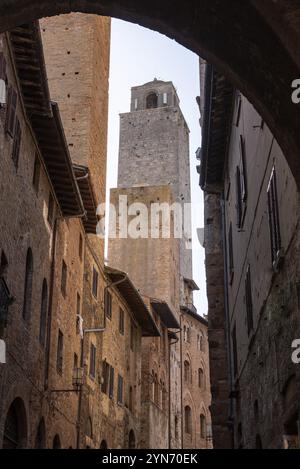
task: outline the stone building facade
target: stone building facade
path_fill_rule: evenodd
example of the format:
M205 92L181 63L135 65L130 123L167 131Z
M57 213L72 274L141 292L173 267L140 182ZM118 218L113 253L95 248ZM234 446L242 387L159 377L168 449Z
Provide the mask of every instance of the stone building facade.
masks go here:
M109 254L109 263L129 273L141 293L148 298L158 327L161 333L161 339L143 339L142 368L143 382L142 447L175 448L192 447L186 435L182 417L183 393L188 392L183 384L182 357L181 318L185 311L194 310L192 291L198 288L192 280L192 259L190 246L191 238L189 221L184 225L183 236L178 237L176 231L176 203L182 214L184 208L189 210L190 196L189 152L189 131L179 105L179 99L172 83L156 80L131 89L131 112L120 115L120 135L118 188L111 191ZM194 409L198 404L199 388L189 390ZM165 219L161 212L162 207L173 208ZM205 401L206 411L209 416L209 401L202 396ZM167 236L163 234L169 222L171 227ZM200 440L195 438L193 443L200 444Z
M257 448L276 448L299 447L299 366L292 361L292 342L299 337L298 253L299 195L296 184L284 155L270 131L250 103L210 66L203 63L203 111L202 120L203 142L201 154L200 182L205 194L205 238L207 281L209 308L208 318L209 326L208 333L211 350L210 359L212 390L212 413L214 442L216 447Z

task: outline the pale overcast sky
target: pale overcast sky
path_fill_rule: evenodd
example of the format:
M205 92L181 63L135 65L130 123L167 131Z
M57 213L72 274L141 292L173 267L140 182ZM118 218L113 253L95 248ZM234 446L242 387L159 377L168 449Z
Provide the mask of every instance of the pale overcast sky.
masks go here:
M196 55L172 40L160 34L133 24L112 18L111 55L110 66L109 128L108 141L108 167L107 178L108 190L117 185L117 175L119 132L119 114L130 110L130 90L132 86L141 85L156 78L166 81L172 81L177 90L180 101L180 105L190 130L190 150L193 226L193 263L194 279L200 288L200 292L196 292L194 296L194 303L201 315L207 314L207 305L204 264L204 250L199 244L195 230L203 225L203 196L199 184L199 177L196 171L196 160L195 153L201 142L201 134L199 124L199 110L195 99L199 94L199 61Z

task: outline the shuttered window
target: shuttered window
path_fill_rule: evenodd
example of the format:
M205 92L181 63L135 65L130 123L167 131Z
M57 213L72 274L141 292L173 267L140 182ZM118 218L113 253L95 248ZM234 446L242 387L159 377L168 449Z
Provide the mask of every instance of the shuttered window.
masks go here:
M247 189L246 161L245 148L245 142L243 136L240 136L240 159L239 164L236 169L236 200L237 222L237 226L240 230L242 227L245 215L247 203L247 198L248 194Z
M119 312L119 330L120 334L124 335L124 312L120 307Z
M267 192L268 198L269 227L270 231L271 255L272 263L276 262L279 252L281 248L281 239L280 226L279 215L278 196L277 189L276 172L274 166L272 172L270 179Z
M107 318L111 319L112 317L112 298L110 293L106 288L104 298L104 307L105 313L107 317Z
M15 128L16 117L17 101L18 100L17 93L10 85L8 89L7 107L6 118L5 127L5 131L12 137L14 136Z
M98 296L98 271L93 266L93 273L92 288L92 292L94 297L97 298Z
M61 284L61 291L64 297L66 296L67 284L67 266L64 260L63 259L62 263Z
M90 348L90 376L91 378L95 378L96 370L96 348L93 343L92 345L91 343Z
M253 309L252 294L251 275L250 266L248 266L245 281L245 292L246 310L247 322L247 326L248 336L250 333L253 329Z
M63 369L63 333L59 330L58 334L57 351L57 372L61 374Z
M15 121L15 125L13 145L12 153L12 157L15 167L18 168L19 160L20 149L21 143L21 127L18 118L16 118Z
M230 284L232 283L234 274L234 265L233 246L233 240L232 227L232 223L230 223L229 231L228 236L228 247L229 267L229 278Z
M102 364L102 382L101 389L103 393L107 393L108 391L109 373L110 366L109 365L106 361L103 361Z

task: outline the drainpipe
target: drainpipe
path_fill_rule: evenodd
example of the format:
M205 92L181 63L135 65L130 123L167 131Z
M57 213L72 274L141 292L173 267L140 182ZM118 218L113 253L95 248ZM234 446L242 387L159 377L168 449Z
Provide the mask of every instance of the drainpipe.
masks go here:
M234 432L233 428L234 416L234 407L233 403L234 385L233 369L232 358L231 335L230 324L229 303L228 288L229 290L228 271L228 256L226 236L226 226L225 205L224 192L221 193L220 199L220 203L222 219L222 239L223 247L224 269L225 302L226 333L227 345L228 374L229 378L230 390L230 401L228 419L228 426L230 430L231 434L232 442L232 449L234 446Z
M103 326L96 328L83 329L83 336L81 340L81 349L80 364L83 369L84 363L84 338L86 334L93 333L101 333L105 332L106 328L106 315L103 307L104 317ZM83 385L80 387L78 405L77 420L76 429L77 427L76 442L76 449L80 449L80 445L81 415L82 405L83 389ZM110 288L115 286L121 283L127 279L127 274L124 272L124 276L119 280L115 282L112 282L106 285L104 289L104 299L105 297L106 291Z
M169 414L169 448L170 450L172 445L171 432L171 346L177 343L179 339L180 338L177 338L172 342L170 339L169 344L168 364L168 378L169 384L168 382L169 388L169 410L168 408ZM176 332L177 333L180 331Z

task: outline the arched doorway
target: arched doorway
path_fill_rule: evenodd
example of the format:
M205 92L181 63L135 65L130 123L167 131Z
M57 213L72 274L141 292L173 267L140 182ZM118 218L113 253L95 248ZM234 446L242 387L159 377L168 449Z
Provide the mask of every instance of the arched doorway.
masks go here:
M136 443L135 434L133 430L130 430L129 434L128 443L128 448L131 449L135 449L136 447Z
M60 438L58 434L57 434L54 436L52 448L55 449L61 449L61 442Z
M0 6L0 32L6 31L20 25L38 18L73 12L95 13L114 17L133 22L165 34L214 64L251 102L268 125L283 150L297 183L300 181L300 166L298 162L300 151L300 115L298 107L291 100L291 82L300 77L300 58L297 46L300 42L300 6L298 2L266 0L262 2L251 0L244 0L242 8L239 2L220 2L216 0L192 0L186 1L174 0L171 16L169 6L163 2L154 5L151 1L141 2L137 0L72 0L68 2L54 2L50 0L32 0L29 7L20 8L19 0L9 0Z
M16 398L12 403L7 413L4 428L3 445L3 449L13 449L26 448L27 444L27 422L25 406L21 398Z
M35 448L38 449L44 449L46 446L46 435L45 437L46 432L45 427L45 423L44 418L42 418L39 423L36 436L35 444Z
M109 449L108 448L108 446L106 440L102 440L100 445L100 449L103 450Z

